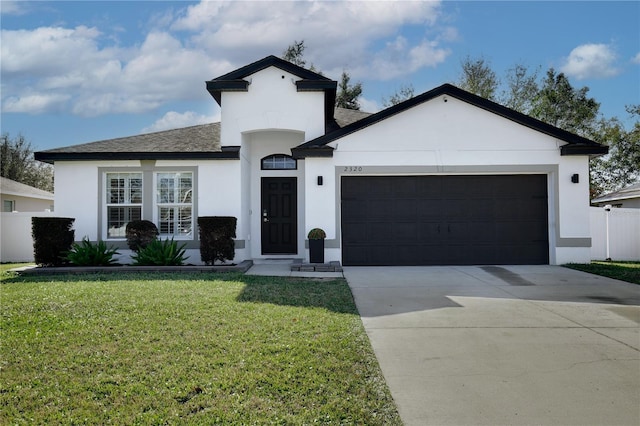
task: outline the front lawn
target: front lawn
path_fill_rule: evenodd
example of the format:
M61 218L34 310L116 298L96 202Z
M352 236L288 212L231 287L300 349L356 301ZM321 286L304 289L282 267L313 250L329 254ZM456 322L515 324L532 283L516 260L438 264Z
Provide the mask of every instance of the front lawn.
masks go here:
M1 343L0 424L328 424L401 424L358 314L345 280L316 281L224 274L147 274L46 277L14 277L4 273L1 288Z
M608 277L637 284L640 284L640 262L616 262L594 261L589 264L568 264L563 266L594 274Z

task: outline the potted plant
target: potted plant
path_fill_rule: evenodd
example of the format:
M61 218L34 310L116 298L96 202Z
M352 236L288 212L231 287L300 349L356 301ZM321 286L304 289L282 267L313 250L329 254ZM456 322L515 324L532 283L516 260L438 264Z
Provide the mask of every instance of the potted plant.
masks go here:
M324 263L324 240L326 237L325 231L319 228L314 228L309 231L308 236L309 243L310 261L312 263Z

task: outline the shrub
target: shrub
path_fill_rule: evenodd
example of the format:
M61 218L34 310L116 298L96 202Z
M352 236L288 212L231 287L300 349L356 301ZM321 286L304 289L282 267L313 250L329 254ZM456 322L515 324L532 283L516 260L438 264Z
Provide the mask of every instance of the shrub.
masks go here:
M34 243L34 255L36 264L43 266L60 266L66 263L64 256L65 252L69 251L74 241L74 231L72 228L75 218L45 217L32 217L32 235Z
M71 250L66 255L66 259L71 263L77 266L111 266L115 264L114 255L119 254L116 249L112 247L108 247L104 241L100 241L95 244L91 243L88 238L84 237L81 244L74 243Z
M235 256L235 243L237 218L231 217L205 216L207 217L198 217L201 260L208 265L213 265L217 261L233 260Z
M168 239L164 240L155 240L151 242L132 256L134 261L133 265L138 266L179 266L184 264L185 258L185 244L178 245L178 243L172 239Z
M146 220L136 220L127 223L126 228L126 234L127 244L130 249L136 252L145 247L153 241L157 240L159 233L157 226L153 222Z
M308 235L308 239L311 240L325 239L326 235L325 231L320 228L314 228L309 231Z

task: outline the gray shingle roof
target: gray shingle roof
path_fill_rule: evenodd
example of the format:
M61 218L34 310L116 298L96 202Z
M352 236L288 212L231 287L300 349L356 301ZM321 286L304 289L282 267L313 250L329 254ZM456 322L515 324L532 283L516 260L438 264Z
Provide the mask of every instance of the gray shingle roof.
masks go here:
M13 180L4 177L0 177L0 193L8 195L12 195L19 196L49 200L54 200L54 194L22 183L17 182Z
M220 152L220 122L208 124L199 125L176 129L100 141L64 147L45 151L42 153L70 153L135 152Z
M609 193L601 196L592 200L592 203L602 203L606 202L622 200L634 198L640 198L640 182L639 182L614 192Z
M36 153L36 159L51 162L56 160L83 159L95 160L113 158L128 154L135 154L130 158L150 158L154 156L167 158L167 154L177 153L182 157L186 154L209 154L214 153L223 154L225 150L221 147L220 138L220 122L199 125L182 128L94 142L58 148ZM335 108L335 125L341 128L372 114L364 112Z

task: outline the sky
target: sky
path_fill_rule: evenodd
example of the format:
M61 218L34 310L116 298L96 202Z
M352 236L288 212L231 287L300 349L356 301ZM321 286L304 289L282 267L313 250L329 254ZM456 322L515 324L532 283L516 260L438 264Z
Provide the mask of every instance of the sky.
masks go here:
M281 56L288 45L304 39L306 62L336 81L345 69L353 82L363 83L362 110L373 112L383 109L384 101L409 84L418 94L443 84L459 81L462 60L483 58L502 80L509 69L520 63L543 76L550 67L566 74L574 88L589 87L589 95L601 103L600 112L606 117L617 117L631 127L625 105L640 103L640 2L590 1L432 1L363 1L44 1L40 2L0 0L0 74L0 131L13 137L22 133L36 151L88 142L219 121L220 109L205 88L205 82L269 55Z

